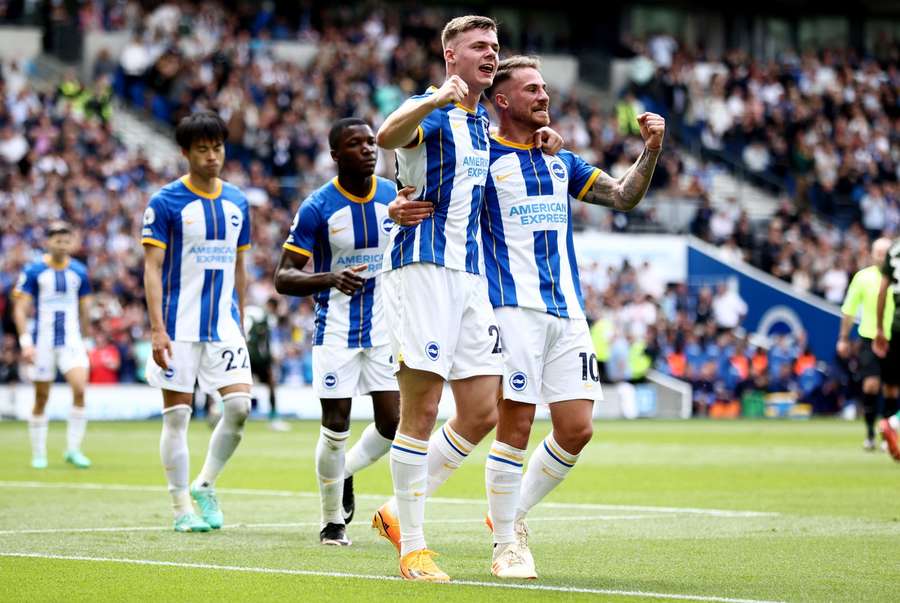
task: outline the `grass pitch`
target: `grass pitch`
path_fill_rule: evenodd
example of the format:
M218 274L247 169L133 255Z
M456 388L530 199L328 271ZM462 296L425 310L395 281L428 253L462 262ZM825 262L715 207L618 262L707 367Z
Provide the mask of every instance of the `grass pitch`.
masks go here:
M208 534L175 534L171 529L171 514L158 454L159 422L91 423L84 447L95 466L82 471L62 463L65 424L51 423L48 470L31 470L26 425L11 421L0 426L0 601L176 601L391 600L512 601L537 600L866 601L896 601L900 568L900 466L881 453L863 453L861 424L822 420L807 422L677 422L653 421L596 423L595 436L567 480L530 514L531 544L541 579L525 583L498 582L490 576L490 537L482 522L485 512L483 464L489 441L484 442L429 503L426 536L454 582L446 586L399 582L395 550L368 528L372 512L391 494L389 469L385 459L356 476L357 514L348 531L354 546L340 549L318 545L318 503L313 454L318 431L314 422L293 423L292 433L271 433L263 422L250 423L244 441L217 484L227 528ZM197 420L191 426L192 478L202 465L210 430ZM549 423L535 425L532 447L549 431ZM354 440L364 425L353 424Z

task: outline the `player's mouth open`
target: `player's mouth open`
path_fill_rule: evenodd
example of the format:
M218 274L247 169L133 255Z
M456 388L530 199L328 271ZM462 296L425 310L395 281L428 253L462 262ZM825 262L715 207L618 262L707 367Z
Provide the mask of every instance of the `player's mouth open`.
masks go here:
M490 63L486 63L488 64L483 64L479 66L479 71L486 74L487 75L493 75L494 71L494 65Z

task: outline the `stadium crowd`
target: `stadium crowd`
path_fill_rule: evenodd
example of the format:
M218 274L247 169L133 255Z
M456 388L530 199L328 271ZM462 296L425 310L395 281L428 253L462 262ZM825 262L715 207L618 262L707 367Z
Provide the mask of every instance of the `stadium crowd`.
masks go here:
M211 107L227 120L231 134L224 178L245 190L253 208L253 250L249 256L249 302L260 307L275 294L271 278L283 239L300 200L334 174L326 138L330 122L345 115L359 115L376 125L407 96L440 79L440 53L433 43L442 18L430 19L427 12L399 27L396 20L376 13L352 25L290 28L272 14L248 21L216 4L165 4L145 15L135 3L123 3L121 12L82 13L85 27L131 28L135 35L118 58L101 53L88 86L68 75L54 91L36 91L15 62L3 66L0 93L0 302L4 337L0 354L0 383L21 379L8 296L19 273L42 245L42 225L56 216L71 220L82 234L78 256L87 262L94 286L92 382L140 382L150 349L141 275L140 218L149 194L178 175L175 163L157 170L141 153L127 150L110 132L111 91L161 121L171 123L193 111ZM590 99L553 92L554 124L575 151L615 176L636 158L641 144L628 119L641 110L642 98L683 98L671 91L684 88L690 102L674 109L708 146L741 144L741 154L761 142L770 155L783 144L788 163L775 160L765 167L794 186L775 218L760 232L735 201L711 205L703 172L689 173L676 153L663 154L650 190L653 195L676 194L700 199L690 231L806 291L840 303L850 274L867 263L868 234L897 231L896 164L888 152L896 147L896 116L895 67L881 72L873 62L860 62L853 70L846 55L805 56L773 65L755 65L736 52L702 77L703 58L675 48L667 62L652 43L646 47L658 65L658 76L611 108ZM829 411L853 393L844 367L824 366L809 355L802 341L780 341L767 350L750 344L739 326L743 301L726 287L693 291L683 284L668 283L649 266L584 266L582 282L600 356L610 381L640 380L651 366L694 383L701 413L715 402L737 400L746 390L794 391ZM314 318L310 300L280 298L272 332L281 383L298 384L311 380L310 340ZM844 189L850 173L862 208L881 204L884 221L863 218L846 232L814 218L810 210L790 199L810 197L816 207ZM289 36L316 42L323 49L304 67L275 59L270 41ZM576 227L609 230L628 227L611 212L597 213L578 203L574 213ZM822 147L830 154L836 179L828 180L828 160L809 150ZM379 171L389 176L394 162L382 156ZM834 149L817 141L834 137Z
M838 217L844 223L860 221L871 236L883 231L896 233L900 224L900 92L900 46L886 38L879 39L872 53L864 56L848 48L798 52L793 50L781 52L775 60L765 61L742 50L728 50L721 59L709 57L704 50L688 47L666 34L632 43L636 66L645 65L634 71L628 92L656 108L663 108L679 127L682 139L698 141L704 149L721 152L737 160L746 170L785 190L795 204L809 204L825 215Z

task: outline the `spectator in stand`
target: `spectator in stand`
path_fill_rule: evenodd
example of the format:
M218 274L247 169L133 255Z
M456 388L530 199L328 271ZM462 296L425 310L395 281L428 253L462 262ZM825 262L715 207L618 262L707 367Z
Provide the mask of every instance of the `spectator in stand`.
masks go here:
M720 332L729 331L739 327L748 310L748 306L738 293L736 279L731 281L719 283L716 288L716 293L712 303L713 318Z
M95 326L94 333L95 347L89 351L90 371L89 382L93 384L112 384L118 382L118 373L122 362L118 348L110 340L101 327Z

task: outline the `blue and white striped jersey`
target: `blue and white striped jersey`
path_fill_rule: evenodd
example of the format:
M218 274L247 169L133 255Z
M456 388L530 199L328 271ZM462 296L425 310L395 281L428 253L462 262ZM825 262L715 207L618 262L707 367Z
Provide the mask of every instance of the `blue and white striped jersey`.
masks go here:
M59 347L79 343L82 338L79 319L79 302L82 297L91 294L91 290L86 267L79 261L72 259L61 265L54 264L48 254L42 260L26 266L20 276L13 295L27 294L32 297L35 311L32 334L36 347Z
M485 267L491 303L494 307L516 306L534 309L564 318L584 318L584 305L574 249L569 197L581 200L602 171L591 166L579 156L564 150L555 156L547 155L532 145L520 145L495 136L491 143L491 165L486 187L485 208L481 217Z
M398 186L415 186L415 199L431 201L435 206L434 215L417 226L396 228L392 233L385 270L396 268L415 262L427 262L475 274L479 273L480 234L478 218L482 207L485 182L489 164L489 121L487 111L480 103L475 111L458 104L450 104L429 114L420 125L415 146L396 150ZM432 87L426 93L413 99L427 98L437 89Z
M358 197L345 190L335 178L311 194L303 203L294 219L289 236L283 246L287 250L313 258L314 272L338 272L355 265L368 264L367 269L358 275L366 279L362 287L349 296L334 288L315 293L316 311L314 345L331 344L352 348L365 348L388 344L388 337L382 311L380 277L384 253L394 223L388 216L388 205L396 196L397 189L392 181L377 176L372 178L372 188L365 197Z
M237 292L234 287L237 252L250 248L250 218L248 200L237 187L220 180L219 190L211 195L193 188L185 176L168 184L152 197L143 217L142 244L160 247L166 251L162 277L163 292L162 309L167 333L172 340L190 342L227 341L242 338Z

